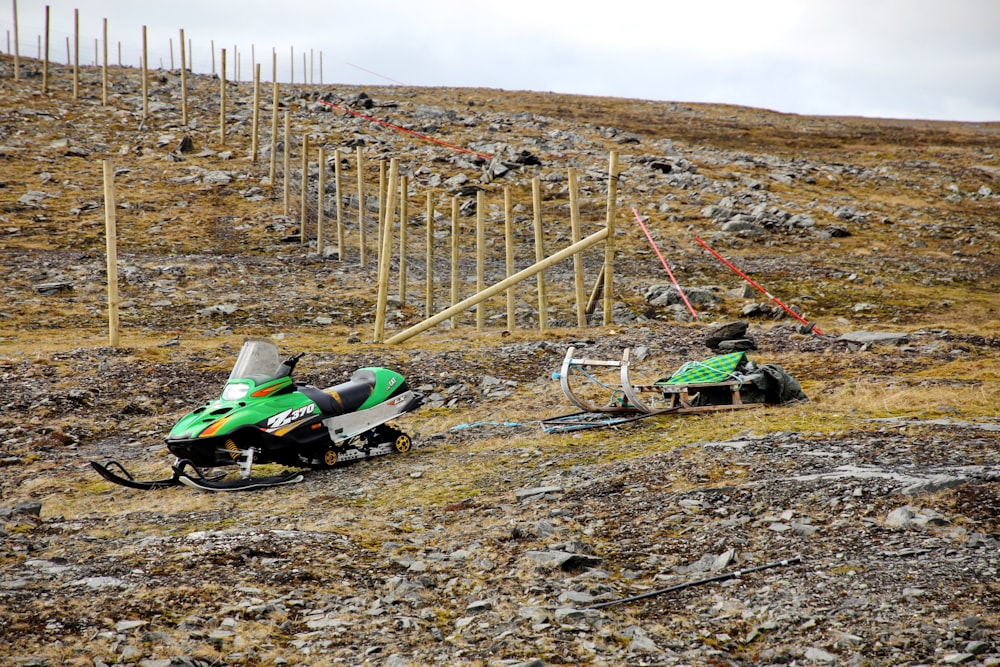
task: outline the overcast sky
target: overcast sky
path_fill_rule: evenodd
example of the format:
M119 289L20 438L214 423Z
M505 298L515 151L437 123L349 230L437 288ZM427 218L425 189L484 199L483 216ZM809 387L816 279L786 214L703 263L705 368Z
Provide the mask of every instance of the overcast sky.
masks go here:
M728 103L805 114L1000 122L1000 0L549 0L424 0L169 0L16 0L21 55L37 58L45 24L45 6L50 8L50 59L64 63L73 37L74 9L80 9L80 64L94 64L95 43L107 18L110 64L117 64L120 43L123 65L139 65L142 52L142 26L146 26L150 68L180 64L179 29L190 44L193 71L211 72L213 52L226 48L228 78L233 79L234 49L239 55L242 80L252 80L251 54L261 66L262 80L272 81L272 52L277 54L279 81L288 81L292 62L295 82L309 81L324 84L447 86L545 91L668 101ZM0 48L13 50L13 2L0 4Z

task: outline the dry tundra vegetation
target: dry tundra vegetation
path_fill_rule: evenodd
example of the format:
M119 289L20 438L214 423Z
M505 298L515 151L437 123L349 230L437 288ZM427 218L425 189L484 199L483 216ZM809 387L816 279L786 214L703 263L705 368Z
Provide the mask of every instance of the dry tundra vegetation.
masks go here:
M20 82L7 55L0 59L0 258L2 262L0 468L0 663L14 665L477 665L1000 664L1000 473L999 444L1000 124L795 116L751 108L482 89L282 85L279 104L292 126L290 183L299 182L301 136L326 149L330 181L334 148L341 148L348 238L342 254L301 242L297 199L284 211L282 162L274 188L269 181L270 85L261 96L261 158L250 161L253 94L250 82L227 86L226 143L220 142L218 79L189 76L190 122L181 124L179 72L151 72L148 117L143 119L139 71L112 67L109 105L101 105L99 69L82 68L79 99L73 100L70 70L52 65L44 92L40 62L25 60ZM326 386L371 363L397 368L428 396L428 404L399 423L414 436L414 451L309 474L301 484L255 492L210 494L183 487L148 493L117 487L95 476L87 462L119 458L141 477L163 477L171 463L162 438L176 419L219 389L244 336L274 335L284 352L305 351L299 379ZM396 157L409 180L409 295L389 302L389 333L420 322L424 311L424 201L430 191L437 209L436 310L448 300L451 197L462 203L462 297L475 289L475 191L484 188L488 204L487 279L503 277L503 187L515 202L518 269L534 260L531 178L539 176L547 251L569 244L568 168L579 171L584 235L603 226L609 154L619 154L613 323L604 325L600 299L586 329L574 326L571 259L546 271L551 306L548 331L538 331L534 278L518 286L517 328L507 330L502 296L489 300L482 332L472 311L397 345L373 343L376 266L358 262L355 147L366 152L369 219L376 218L379 166ZM654 418L613 429L545 434L539 420L572 411L552 376L570 344L594 358L618 358L626 346L644 351L635 373L657 377L711 353L703 339L714 326L743 319L756 343L751 359L781 365L799 380L810 402L737 412ZM114 163L122 334L113 348L108 333L102 160ZM628 208L640 210L681 284L701 295L697 322L651 295L669 281ZM694 242L698 235L823 330L807 335ZM795 557L801 562L601 609L587 606ZM495 164L316 103L321 98L458 146L499 157ZM901 334L896 343L853 343L842 336L859 331ZM589 291L604 259L602 247L583 253ZM310 163L313 210L319 163Z

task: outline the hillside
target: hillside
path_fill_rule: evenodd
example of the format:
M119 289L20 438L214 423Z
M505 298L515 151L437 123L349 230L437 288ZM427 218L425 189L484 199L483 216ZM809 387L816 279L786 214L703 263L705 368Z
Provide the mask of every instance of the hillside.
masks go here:
M229 84L222 142L219 80L188 76L189 122L182 124L179 73L152 72L145 120L139 71L113 68L108 107L101 104L101 71L84 67L76 100L69 69L52 66L43 92L39 63L26 60L18 82L5 55L0 58L0 290L0 367L4 388L0 418L0 663L15 665L419 665L1000 664L1000 426L996 398L1000 393L1000 125L798 116L757 109L485 89L282 86L279 109L293 139L287 171L278 134L276 183L270 183L271 87L261 89L259 159L252 161L253 85ZM98 478L88 462L118 459L142 479L165 476L172 462L162 439L180 416L218 393L245 336L273 336L284 353L306 352L297 379L327 387L369 364L396 368L428 398L425 406L399 422L414 438L413 451L309 473L300 484L253 492L208 494L184 486L142 493ZM605 325L601 298L582 329L575 324L572 259L546 269L547 327L540 331L535 277L518 285L513 328L500 295L486 301L481 331L472 310L395 345L374 342L380 169L395 158L408 180L407 293L402 297L395 255L386 326L390 335L420 323L425 313L426 198L435 206L434 313L449 305L452 205L460 211L460 298L476 291L477 194L485 201L484 275L487 285L505 278L504 191L511 193L517 270L534 263L535 177L547 255L570 244L570 168L578 177L582 235L604 227L611 152L618 156L612 323ZM638 352L634 373L653 380L714 353L704 341L717 326L748 321L754 361L779 364L799 380L809 402L734 412L659 416L612 428L546 434L539 421L575 411L553 377L570 345L593 359L619 359L625 347ZM115 177L121 340L109 346L102 161L111 161ZM327 243L317 248L315 226L300 230L301 146L309 135L307 209L316 216L320 145L325 148ZM795 558L802 561L598 610L587 606ZM700 238L822 331L810 333L700 246ZM700 315L693 320L633 216L634 206ZM346 244L335 246L334 150L341 149ZM365 159L367 260L361 263L356 151ZM605 260L601 244L581 254L589 293ZM884 333L886 342L866 342L858 333Z

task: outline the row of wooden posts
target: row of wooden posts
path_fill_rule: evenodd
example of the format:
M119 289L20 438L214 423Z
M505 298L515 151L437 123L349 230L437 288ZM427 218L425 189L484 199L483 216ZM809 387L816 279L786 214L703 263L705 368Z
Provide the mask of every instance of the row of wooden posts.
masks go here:
M538 274L539 328L547 329L547 299L544 277L540 272L562 259L575 256L576 272L577 314L579 326L586 326L586 314L592 310L596 296L602 291L605 298L604 311L605 323L610 323L612 290L610 282L613 250L609 241L606 252L605 264L594 285L594 292L589 300L582 299L582 261L577 253L601 240L614 238L609 233L599 232L600 238L579 239L578 229L574 231L574 243L587 241L582 247L575 247L567 254L557 254L547 260L543 254L540 206L540 187L536 177L533 183L533 202L535 209L536 265L495 291L489 291L484 284L481 267L482 257L477 256L477 293L488 292L484 299L508 288L508 328L514 328L513 290L511 286L527 277ZM425 319L414 332L404 332L406 338L450 317L455 326L457 313L479 304L478 300L459 302L458 297L458 198L452 200L452 308L463 305L440 319L433 315L433 280L432 247L434 211L432 193L427 194L428 276ZM340 149L335 149L333 160L336 196L335 216L338 259L342 259L345 245L343 213L342 158ZM362 266L367 263L368 242L365 237L364 208L366 194L364 154L360 147L356 148L359 210L359 249ZM302 139L301 234L304 243L310 209L308 186L310 139L306 134ZM270 154L269 181L274 189L278 178L277 162L279 93L278 83L272 85L271 149ZM289 178L292 173L290 161L291 134L290 115L286 112L284 118L284 208L286 215L291 213L292 185ZM256 163L259 153L260 65L255 67L253 117L251 136L250 159ZM387 228L382 203L386 187L379 185L379 260L380 290L387 289L387 281L380 278L387 267L381 260L392 255L384 252L382 231ZM609 179L607 226L613 225L617 178L617 157L612 155ZM220 144L226 145L226 78L222 76L220 91ZM316 214L317 248L322 252L326 246L325 206L319 205ZM376 341L385 340L384 321L386 298L383 290L376 315ZM576 174L570 169L570 193L573 224L578 225ZM320 166L318 192L325 193L327 160L324 146L320 146L318 160ZM406 252L400 254L400 298L406 301ZM504 191L507 227L512 225L512 207L509 188ZM182 124L187 126L186 84L182 68ZM403 193L409 191L405 175L398 175L398 166L392 193L399 184ZM481 218L486 207L479 200L477 228L484 224ZM143 84L143 109L148 114L148 88ZM406 248L406 225L400 225L401 247ZM477 327L482 328L483 308L477 310ZM401 197L402 219L406 219L406 197ZM399 342L399 334L385 342ZM512 242L507 238L508 253L512 251ZM479 243L477 253L483 253L484 244ZM225 51L223 51L223 73L225 69ZM513 264L508 257L508 271Z
M614 221L616 215L618 155L612 150L609 160L607 204L604 227L586 237L582 238L577 174L574 168L568 169L570 208L571 245L545 256L540 179L532 178L534 264L515 272L514 205L511 187L503 187L505 278L491 285L486 285L486 192L477 191L475 235L476 271L476 292L463 300L460 294L460 270L461 238L459 197L451 197L450 266L450 305L435 314L435 193L426 193L425 227L424 320L406 330L387 337L385 327L394 255L397 260L398 301L408 301L408 272L409 184L405 175L401 175L398 158L390 159L387 179L379 184L377 282L374 341L392 344L402 342L448 319L455 329L460 314L476 306L476 330L485 329L486 311L483 302L506 291L506 329L517 329L515 313L516 285L532 277L536 277L538 330L547 331L549 303L544 270L563 260L574 258L573 285L577 326L585 327L598 298L603 295L603 324L610 324L613 304ZM114 347L119 339L116 232L113 169L109 160L104 161L104 174L110 342ZM334 219L338 260L343 260L348 245L343 204L347 195L342 181L340 149L334 150ZM326 249L326 153L321 145L318 152L317 203L315 209L316 250L322 255ZM363 152L357 148L357 244L361 265L366 264L366 189ZM312 209L310 202L308 141L303 141L299 242L308 243ZM605 241L604 263L588 299L581 252ZM284 188L286 213L289 205L291 189L287 169Z
M507 278L489 287L485 283L485 192L478 191L476 211L476 293L462 301L459 292L459 257L460 253L459 198L451 198L451 306L434 315L434 195L429 191L426 196L426 273L424 321L386 339L385 322L397 209L399 214L398 288L400 301L407 302L407 281L408 183L395 158L389 161L388 184L384 160L380 166L378 237L378 290L374 337L377 342L398 343L448 319L455 328L458 314L476 306L476 326L480 331L485 325L485 310L481 302L501 292L507 291L507 329L516 328L514 285L533 276L537 279L538 325L543 332L548 326L548 302L544 269L573 256L577 325L584 327L599 295L603 294L604 324L610 324L613 294L613 231L617 194L617 155L612 151L609 168L607 210L604 229L581 239L576 170L568 170L572 239L571 245L546 258L541 213L541 186L537 177L531 182L534 214L535 264L521 271L514 272L513 207L511 188L503 188ZM106 205L109 290L109 320L112 344L118 344L118 330L116 265L114 205ZM327 244L325 201L327 166L325 146L318 147L317 204L315 208L316 248L322 254ZM365 157L360 146L357 150L358 248L362 266L367 265ZM342 178L342 156L339 147L333 155L336 202L334 210L338 259L343 260L346 244L343 204L345 200ZM310 136L302 137L300 224L301 242L306 243L312 207L309 197ZM582 251L605 240L604 266L594 283L590 299L585 298ZM276 75L272 82L271 145L268 181L274 189L279 175L277 166L279 90ZM260 64L255 64L250 159L257 163L261 102ZM290 114L284 113L284 213L290 216L292 191L290 154L291 140ZM226 144L226 50L221 51L219 143ZM185 51L181 48L181 125L188 126L187 71ZM142 103L144 120L149 116L146 27L143 31ZM108 105L107 23L105 19L105 50L102 83L102 104ZM114 203L114 186L110 164L105 162L105 202ZM48 10L46 6L46 56L42 88L48 87ZM78 57L72 81L74 100L80 95ZM272 67L276 74L277 56L272 51ZM18 71L15 45L15 79Z
M37 58L42 64L42 92L48 92L48 79L50 59L51 15L50 7L45 5L44 35L37 35ZM80 48L79 9L74 9L73 45L71 53L70 37L66 36L66 65L73 65L74 100L79 91ZM21 54L17 0L12 0L13 10L13 34L7 30L6 41L6 52L13 55L13 75L15 81L20 80ZM107 90L108 46L108 18L103 18L102 23L103 40L94 39L94 66L103 63L105 86L104 94L106 99ZM310 48L308 56L302 50L302 83L318 83L315 77L317 54ZM179 53L182 73L192 64L193 45L191 39L185 39L185 30L179 29ZM147 29L142 26L142 51L139 62L144 74L148 75L149 63ZM241 64L242 56L235 44L232 51L234 81L240 81L242 70ZM295 84L295 48L291 45L289 63L289 84ZM216 52L214 40L210 40L211 75L216 76ZM168 40L169 48L169 70L175 70L173 38ZM323 51L318 53L319 85L323 84ZM256 46L251 44L250 51L251 71L257 67ZM273 80L277 81L277 52L272 48ZM117 65L122 68L122 44L117 41ZM99 46L103 47L101 51L103 58L99 54ZM160 70L164 66L161 57Z

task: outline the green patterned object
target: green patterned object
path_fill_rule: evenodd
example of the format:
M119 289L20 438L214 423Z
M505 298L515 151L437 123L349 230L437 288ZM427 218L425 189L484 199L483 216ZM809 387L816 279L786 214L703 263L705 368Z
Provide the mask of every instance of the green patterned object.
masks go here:
M738 351L710 358L706 360L687 362L666 380L661 380L656 384L673 385L686 385L702 383L716 383L731 380L742 381L741 377L735 375L735 370L746 361L746 352Z

